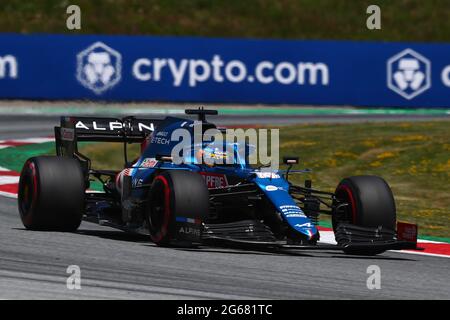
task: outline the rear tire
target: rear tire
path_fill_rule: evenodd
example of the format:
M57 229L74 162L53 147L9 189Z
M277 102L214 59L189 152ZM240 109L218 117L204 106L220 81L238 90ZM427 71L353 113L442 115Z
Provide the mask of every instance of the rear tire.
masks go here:
M332 217L333 230L335 231L340 223L347 223L363 227L382 227L394 231L396 227L396 210L394 198L391 189L383 178L376 176L353 176L342 180L336 189L335 194L338 199L349 204L344 213L340 214L334 213ZM354 252L346 251L347 253L373 255L381 253L385 250L371 250L368 248L360 252Z
M22 170L19 182L18 199L18 206L21 219L23 224L26 228L31 230L52 231L75 231L79 226L81 222L85 207L85 182L81 168L77 160L73 159L53 156L42 156L40 157L34 157L27 160Z
M149 205L147 209L147 222L149 229L151 240L158 245L166 245L176 237L175 222L177 216L196 218L202 218L208 215L209 207L209 193L204 181L200 174L188 171L176 170L168 170L155 177L149 192Z

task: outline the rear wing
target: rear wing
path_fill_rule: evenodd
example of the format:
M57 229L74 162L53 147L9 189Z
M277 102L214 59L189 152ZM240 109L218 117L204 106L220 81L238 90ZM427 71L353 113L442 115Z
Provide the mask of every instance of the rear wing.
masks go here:
M77 139L77 141L103 141L122 142L126 140L130 142L136 142L143 139L147 135L154 131L156 127L156 125L162 121L161 119L148 119L128 117L122 119L116 118L84 117L61 117L60 127L55 127L55 130L64 129L62 130L66 135L63 137L67 139L73 137L72 132L73 132Z
M90 162L86 157L78 153L78 142L87 141L110 142L137 143L142 143L148 135L152 133L156 128L158 124L162 122L162 119L151 119L128 117L122 119L116 118L88 117L61 117L60 126L55 126L55 136L56 152L58 156L63 156L76 157L86 162Z

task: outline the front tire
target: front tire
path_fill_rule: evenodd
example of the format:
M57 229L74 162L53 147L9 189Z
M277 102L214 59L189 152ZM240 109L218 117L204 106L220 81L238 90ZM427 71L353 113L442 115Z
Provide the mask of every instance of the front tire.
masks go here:
M80 225L85 207L85 183L82 171L78 161L74 159L52 156L42 156L31 158L27 160L22 170L19 182L18 199L18 206L21 219L24 227L31 230L50 231L75 231Z
M353 176L342 180L336 189L335 193L336 197L339 201L349 203L342 212L334 212L332 219L333 228L335 232L340 223L346 223L362 227L373 228L381 227L395 232L396 224L396 212L395 201L391 189L383 178L376 176ZM379 250L372 250L369 247L361 252L346 252L360 254L362 253L371 255L383 252Z

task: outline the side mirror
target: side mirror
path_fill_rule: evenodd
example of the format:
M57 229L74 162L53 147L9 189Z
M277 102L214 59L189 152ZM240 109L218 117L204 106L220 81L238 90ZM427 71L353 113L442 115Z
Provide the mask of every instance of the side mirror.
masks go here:
M295 165L299 163L299 157L298 157L287 156L283 157L283 164L290 165L290 166Z
M284 157L283 158L283 164L288 165L288 169L287 169L285 177L288 182L289 180L289 173L292 168L292 166L298 164L299 162L299 157L286 156Z

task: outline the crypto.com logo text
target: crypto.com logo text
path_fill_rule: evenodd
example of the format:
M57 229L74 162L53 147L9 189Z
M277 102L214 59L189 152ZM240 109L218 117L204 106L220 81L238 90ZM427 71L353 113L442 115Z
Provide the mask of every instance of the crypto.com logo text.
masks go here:
M281 85L316 86L330 86L330 73L328 65L322 62L300 61L295 62L289 61L277 61L263 60L258 62L253 66L238 59L223 59L220 54L215 54L208 58L189 58L157 57L142 57L135 60L132 64L130 70L133 79L142 82L169 82L174 88L186 85L193 88L205 82L224 83L252 83L264 85L275 84ZM84 86L99 95L115 86L121 80L122 64L122 57L120 53L101 42L97 42L92 45L77 55L77 79Z
M424 92L431 87L431 63L428 59L411 49L406 49L389 59L387 63L387 84L389 88L406 99L410 100Z

